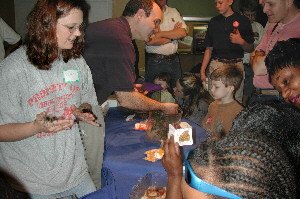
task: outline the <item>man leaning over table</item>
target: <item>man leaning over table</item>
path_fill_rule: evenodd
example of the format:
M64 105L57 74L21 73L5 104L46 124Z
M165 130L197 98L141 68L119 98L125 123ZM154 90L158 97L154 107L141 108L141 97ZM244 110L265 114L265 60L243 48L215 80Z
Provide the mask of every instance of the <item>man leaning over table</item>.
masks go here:
M134 92L133 84L135 80L134 63L135 65L136 55L132 41L135 39L148 41L150 35L157 31L157 29L162 19L162 11L158 4L153 0L130 0L126 5L121 17L108 19L89 24L86 31L86 48L84 53L84 57L90 67L99 104L104 103L111 94L115 94L117 100L121 106L131 109L144 111L155 110L160 110L169 114L176 113L179 105L172 103L160 103L145 96L138 92ZM94 157L102 157L103 150L95 150L89 154L88 161ZM85 143L87 149L97 147L101 148L100 144L90 139L93 144ZM100 175L101 163L95 171L95 175Z
M180 14L176 8L172 8L167 5L167 0L157 0L157 3L161 5L163 12L163 20L159 27L159 31L150 37L150 40L146 44L145 51L146 49L145 60L145 80L148 82L153 82L155 76L162 72L166 72L170 74L171 78L171 88L174 88L177 80L181 77L182 72L178 54L177 55L178 44L178 40L186 36L187 34L187 27Z

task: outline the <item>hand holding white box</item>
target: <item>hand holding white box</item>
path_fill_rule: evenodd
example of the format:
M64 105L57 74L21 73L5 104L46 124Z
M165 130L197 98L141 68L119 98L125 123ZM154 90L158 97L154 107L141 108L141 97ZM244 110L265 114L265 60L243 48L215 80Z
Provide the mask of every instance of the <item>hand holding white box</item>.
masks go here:
M180 122L179 126L181 127L176 129L172 124L169 124L169 128L168 137L169 139L173 134L174 138L174 141L178 143L180 146L189 145L193 145L192 128L187 122Z

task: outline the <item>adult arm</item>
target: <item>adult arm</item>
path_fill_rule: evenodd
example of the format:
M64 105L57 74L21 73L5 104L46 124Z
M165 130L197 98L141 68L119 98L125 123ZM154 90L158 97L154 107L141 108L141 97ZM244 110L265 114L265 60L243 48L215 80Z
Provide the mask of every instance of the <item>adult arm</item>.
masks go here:
M181 22L177 22L172 30L166 31L160 31L154 34L147 43L147 45L162 45L170 42L173 40L181 39L187 35L187 32L185 28L182 28L182 24Z
M212 53L213 48L211 47L207 47L205 50L204 56L202 62L201 68L200 71L201 79L202 81L206 81L206 76L205 72L208 65L210 61Z
M81 97L81 103L79 107L77 109L77 107L73 105L72 107L72 111L76 118L81 121L95 126L99 126L99 124L95 122L97 118L95 114L93 113L92 108L93 106L97 106L98 104L95 90L92 75L89 67L86 63L84 59L81 59L80 66L83 69L79 70L81 71L81 77L82 85L80 93Z
M160 37L162 37L172 39L180 39L186 36L187 34L187 32L185 28L182 28L182 23L178 22L177 22L174 27L174 29L167 31L161 31L156 34L157 35Z
M160 110L167 114L174 114L178 112L178 105L173 103L162 103L149 98L138 92L133 91L129 92L120 91L116 91L115 93L118 101L119 102L121 106L131 109L136 110L148 111L155 110Z
M35 135L42 132L51 133L56 133L63 130L70 129L74 123L74 121L72 120L64 119L60 119L52 121L47 121L45 120L46 114L47 113L43 112L37 115L35 120L31 122L21 123L12 123L0 125L0 141L3 142L8 142L19 141Z
M181 184L183 174L182 167L182 159L180 149L178 143L174 143L174 138L175 137L171 136L170 140L167 139L164 144L164 155L162 161L163 166L167 173L168 180L167 183L167 190L166 199L182 199L183 197L182 193Z

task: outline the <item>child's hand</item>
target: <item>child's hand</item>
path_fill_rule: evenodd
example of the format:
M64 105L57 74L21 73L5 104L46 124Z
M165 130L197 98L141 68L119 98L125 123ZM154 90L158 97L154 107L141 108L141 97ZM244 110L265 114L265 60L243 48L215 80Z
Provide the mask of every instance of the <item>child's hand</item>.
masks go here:
M232 43L242 45L244 43L244 39L242 38L238 29L237 28L236 33L231 33L229 37L230 37L231 44Z
M203 74L201 71L201 78L202 82L205 82L206 81L206 77L205 72Z

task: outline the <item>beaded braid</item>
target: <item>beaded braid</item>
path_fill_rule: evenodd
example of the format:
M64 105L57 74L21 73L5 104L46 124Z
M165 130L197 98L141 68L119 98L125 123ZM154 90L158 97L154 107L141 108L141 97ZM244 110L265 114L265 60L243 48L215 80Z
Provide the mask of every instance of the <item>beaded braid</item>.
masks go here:
M299 178L298 166L299 158L299 147L297 143L300 143L299 134L299 124L300 114L298 110L282 104L271 104L267 105L257 104L242 111L236 119L232 128L228 135L219 141L207 142L197 147L189 156L189 160L201 178L224 189L234 193L244 198L296 198L296 183ZM214 172L217 179L210 179L208 173Z

